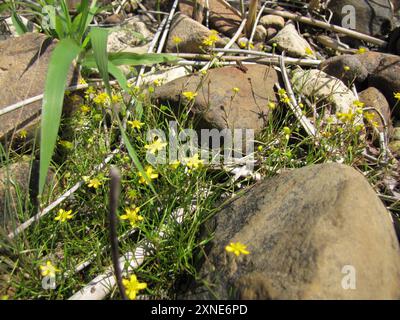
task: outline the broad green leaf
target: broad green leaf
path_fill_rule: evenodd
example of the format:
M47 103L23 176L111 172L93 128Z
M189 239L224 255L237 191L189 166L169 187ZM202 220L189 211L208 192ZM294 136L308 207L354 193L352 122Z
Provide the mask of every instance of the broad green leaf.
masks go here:
M128 83L126 78L123 72L116 66L111 62L108 62L108 70L111 75L116 79L123 90L127 92L129 91Z
M39 186L39 192L42 193L51 159L53 154L57 138L61 118L64 94L69 70L72 62L78 55L81 49L72 39L62 39L56 46L51 56L47 73L43 100L42 111L40 147L40 163Z

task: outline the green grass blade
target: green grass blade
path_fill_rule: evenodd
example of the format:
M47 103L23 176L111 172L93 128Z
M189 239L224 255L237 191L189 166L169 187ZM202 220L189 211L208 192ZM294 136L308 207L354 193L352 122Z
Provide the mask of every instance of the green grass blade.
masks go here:
M105 83L106 89L111 98L111 87L109 83L109 72L108 68L109 64L107 50L107 46L108 30L100 28L93 28L90 33L91 41L93 49L94 55L95 60L100 73ZM121 133L123 141L134 164L138 170L147 181L152 191L158 196L153 186L151 180L147 176L139 159L133 147L130 142L122 125L117 112L113 109L116 118L117 118Z
M28 30L26 26L24 24L20 18L16 13L17 12L12 12L12 17L11 15L12 22L19 36L20 35L21 35L27 32L28 32Z
M64 95L69 69L72 62L77 56L81 49L72 39L62 39L57 45L52 54L48 68L45 86L42 109L41 131L40 158L39 192L42 193L51 159L53 154L60 124Z
M105 84L106 89L107 93L111 96L111 88L109 83L108 64L107 42L108 36L108 29L98 28L96 27L91 29L90 34L91 42L93 49L93 53L96 65Z

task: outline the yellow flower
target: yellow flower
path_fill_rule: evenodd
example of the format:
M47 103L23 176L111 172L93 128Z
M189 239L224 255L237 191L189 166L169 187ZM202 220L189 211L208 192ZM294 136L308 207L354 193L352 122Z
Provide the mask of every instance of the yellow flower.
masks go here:
M310 56L314 56L314 53L311 48L307 47L305 50L306 55Z
M156 141L155 139L153 143L149 145L145 145L144 148L148 150L149 150L150 153L154 154L159 151L161 151L166 145L167 147L167 143L165 143L161 142L161 139L157 139Z
M247 246L239 242L233 243L232 241L230 244L225 247L225 249L226 251L234 254L237 256L241 255L239 254L248 255L250 252L246 250Z
M365 104L365 103L362 102L358 100L357 100L353 102L353 105L359 108L363 108Z
M283 95L287 95L287 93L285 89L282 88L278 90L278 95L282 96Z
M359 49L355 52L358 54L363 54L367 52L367 49L363 47L359 47Z
M170 164L170 167L175 170L178 168L181 163L179 160L174 160L176 161L172 161Z
M232 89L235 94L236 94L241 90L237 87L235 87Z
M161 86L161 80L159 79L155 79L153 82L153 83L156 87Z
M109 102L109 98L107 93L104 92L97 95L93 98L93 102L97 104L97 105L104 106Z
M126 294L130 300L132 300L136 299L137 293L141 290L145 289L147 286L147 284L143 282L144 283L139 282L137 279L136 275L131 275L130 279L123 279L122 282L126 290Z
M99 188L102 184L102 183L98 178L94 178L94 179L89 180L88 187L94 188L95 189Z
M148 180L152 180L158 178L158 174L156 173L154 173L154 169L150 166L147 166L145 170L145 174L148 179ZM139 172L138 174L140 178L139 181L139 183L148 185L148 183L145 177Z
M20 138L25 139L27 136L27 131L24 129L22 129L19 133Z
M87 83L84 78L80 78L79 80L79 84L83 85L87 84Z
M349 113L341 113L339 112L336 114L337 118L343 122L350 122L354 120L355 114L351 111L347 112Z
M276 108L276 104L272 102L270 102L268 103L268 107L270 110L274 110Z
M113 102L111 103L118 103L122 102L122 97L118 95L112 95L111 101Z
M194 100L194 99L197 95L198 94L190 91L185 91L187 92L183 92L182 94L186 99L190 101Z
M372 112L366 112L364 115L365 119L370 122L374 122L373 121L375 118L375 114Z
M45 276L55 277L56 272L60 272L60 270L55 267L51 262L52 261L47 261L45 265L40 266L41 274L42 276L47 277Z
M90 96L95 94L96 92L94 88L95 87L89 86L85 92L85 97L88 99Z
M127 121L127 122L132 128L133 129L139 129L145 124L143 123L138 120L133 120L131 121Z
M257 150L258 148L258 151L262 152L263 150L263 146L259 145L261 146L258 146Z
M219 39L218 34L218 32L214 30L211 30L211 32L209 36L203 40L203 44L210 47L214 45Z
M63 209L60 209L58 212L57 216L53 219L56 221L65 222L73 218L72 210L67 211Z
M395 92L394 94L394 98L398 100L399 102L400 100L400 92Z
M59 143L60 145L66 149L73 149L73 143L69 141L64 140L60 140Z
M283 131L285 135L290 135L291 133L291 129L289 127L285 127L284 126Z
M136 226L138 222L143 220L143 218L140 214L139 216L138 213L140 210L140 208L135 206L131 207L133 208L129 208L125 209L125 214L120 217L121 220L129 220L130 223L132 227L134 227Z
M178 36L173 36L172 40L175 45L177 45L181 43L182 42L182 38L181 38Z
M344 66L344 71L347 71L345 72L350 71L350 67L348 66Z
M242 41L240 42L239 43L239 47L241 48L245 48L246 46L246 42Z
M189 158L185 158L185 162L187 167L190 169L196 169L203 165L204 161L199 159L199 155L197 154L193 155L195 156Z
M85 105L81 105L80 109L82 113L86 114L86 113L90 112L90 110L89 106Z

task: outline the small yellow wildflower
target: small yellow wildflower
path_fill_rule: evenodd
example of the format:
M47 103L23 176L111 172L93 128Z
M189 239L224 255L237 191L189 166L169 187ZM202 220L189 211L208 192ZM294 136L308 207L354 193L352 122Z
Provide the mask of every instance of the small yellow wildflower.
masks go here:
M400 100L400 92L395 92L394 94L394 98L398 100L399 102Z
M27 136L27 130L23 129L19 132L19 134L20 138L25 139Z
M98 178L94 178L90 180L89 179L88 187L96 189L100 187L102 184L102 183Z
M350 71L350 67L348 66L344 66L344 71L347 71L345 72Z
M248 255L250 252L246 250L247 246L239 242L233 243L232 241L230 244L225 247L225 249L226 251L234 254L237 256L241 255L239 254Z
M209 36L203 40L203 45L210 47L214 45L219 39L218 34L218 32L214 30L211 30L211 32Z
M80 108L81 112L85 114L89 112L90 112L90 107L86 105L81 105Z
M239 42L239 47L241 48L245 48L246 46L246 42L242 41Z
M121 220L129 220L130 224L132 227L136 227L138 222L143 220L144 218L140 215L138 213L140 210L140 208L135 206L131 207L133 208L129 208L125 209L125 214L120 217Z
M259 152L262 152L263 150L263 146L259 145L261 146L257 146L259 147L257 148Z
M290 128L285 126L283 129L284 134L286 135L290 135L291 133L291 129Z
M178 36L173 36L172 41L175 45L179 45L182 41L182 40L183 39Z
M161 80L159 79L155 79L153 82L154 86L159 87L157 86L161 86Z
M268 107L270 110L274 110L276 108L276 104L274 102L270 102L268 103Z
M57 216L53 219L56 221L65 222L73 218L72 210L69 210L67 211L63 209L60 209L58 212Z
M156 139L158 140L153 140L155 141L151 144L147 145L144 146L145 149L149 150L150 153L154 154L159 151L160 151L167 146L167 143L161 142L161 139Z
M138 281L136 275L131 275L129 280L127 279L123 279L122 282L126 290L126 294L129 299L132 300L136 299L137 293L141 290L145 289L147 286L147 284L143 282L142 283Z
M359 49L355 52L358 54L363 54L367 52L367 49L363 47L359 47Z
M93 102L100 106L104 106L109 102L109 98L107 93L104 92L97 95L93 98Z
M79 84L83 85L87 84L87 83L84 78L80 78L79 80Z
M73 145L74 146L72 142L64 140L60 140L59 142L59 146L60 145L66 149L70 149L69 150L73 149Z
M341 113L339 112L336 114L337 118L343 122L352 122L354 120L355 114L351 111L347 112L349 113Z
M194 99L197 95L198 94L190 91L185 91L187 92L183 92L182 95L189 101L195 100Z
M198 154L196 154L192 156L194 157L186 158L185 160L186 166L190 169L196 169L200 167L200 166L204 164L204 160L200 160Z
M122 97L118 95L112 95L111 99L112 103L116 103L114 104L122 102Z
M170 167L175 170L180 166L181 162L179 160L175 160L170 163Z
M40 266L41 274L42 276L47 277L45 276L55 277L56 272L60 272L60 270L55 267L51 262L52 261L47 261L45 265Z
M158 178L158 174L156 173L154 173L154 169L150 166L147 166L145 169L145 174L149 181L150 180L156 179ZM147 179L139 172L138 174L140 179L139 178L139 183L148 185Z
M144 124L145 123L138 121L140 120L133 120L131 121L127 121L127 122L131 127L133 129L141 129L141 128Z
M353 102L353 105L359 108L363 108L365 105L366 104L358 100L357 100Z
M305 50L306 55L310 56L314 56L314 53L311 48L307 47Z
M235 87L232 89L235 94L236 94L241 90L237 87Z
M365 119L370 122L374 122L373 121L375 118L375 114L372 112L366 112L364 115Z
M85 98L87 99L92 98L92 97L96 92L94 88L95 87L89 86L85 92Z

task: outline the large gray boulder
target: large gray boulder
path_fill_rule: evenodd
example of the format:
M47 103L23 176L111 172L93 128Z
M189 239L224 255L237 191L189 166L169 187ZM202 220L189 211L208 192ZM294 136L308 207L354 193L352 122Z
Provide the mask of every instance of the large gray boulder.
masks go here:
M386 209L362 174L350 167L338 164L324 164L297 169L259 183L224 208L207 226L205 234L214 232L215 236L206 251L206 257L198 275L198 281L184 297L199 299L229 298L252 299L400 299L400 251L390 214ZM224 249L231 242L240 242L248 246L250 254L235 256Z

